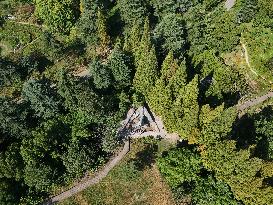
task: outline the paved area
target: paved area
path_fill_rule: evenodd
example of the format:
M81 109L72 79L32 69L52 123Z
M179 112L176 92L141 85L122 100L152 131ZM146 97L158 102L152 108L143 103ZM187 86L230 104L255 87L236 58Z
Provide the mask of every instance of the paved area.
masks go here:
M225 5L225 7L228 11L235 5L236 1L237 0L226 0Z

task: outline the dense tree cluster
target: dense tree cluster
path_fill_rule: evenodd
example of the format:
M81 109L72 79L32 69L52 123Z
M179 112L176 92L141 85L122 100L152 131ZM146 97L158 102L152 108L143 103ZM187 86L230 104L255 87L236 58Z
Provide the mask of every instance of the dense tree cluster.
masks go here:
M182 147L184 148L179 148L169 151L167 155L163 156L158 159L157 163L161 172L174 191L174 194L177 195L178 200L188 195L190 195L193 204L210 204L214 205L219 204L226 204L239 205L239 204L234 197L227 184L219 180L216 180L211 173L204 169L201 159L198 153L194 150L188 148Z
M239 119L234 106L242 96L259 92L273 82L272 70L273 66L273 12L271 0L238 0L231 9L227 11L222 0L116 0L52 0L48 1L36 0L7 0L0 3L0 184L0 204L37 204L62 186L66 185L76 178L83 176L85 172L95 170L109 158L121 141L117 136L116 132L129 107L145 104L163 120L167 131L177 133L188 145L171 150L157 159L159 169L179 198L190 197L192 204L241 204L254 205L273 204L272 171L273 146L272 127L273 114L270 107L257 114L248 114Z

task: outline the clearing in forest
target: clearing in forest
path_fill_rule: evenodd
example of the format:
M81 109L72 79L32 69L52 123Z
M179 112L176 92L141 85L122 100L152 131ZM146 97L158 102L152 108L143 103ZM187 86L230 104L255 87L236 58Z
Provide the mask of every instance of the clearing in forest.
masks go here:
M140 139L138 140L134 140L131 144L131 150L126 157L122 160L120 164L113 169L106 178L105 178L98 184L91 187L69 199L59 204L62 205L102 205L100 204L109 205L133 204L136 205L174 205L175 203L170 189L161 176L157 167L155 164L156 156L166 150L173 146L164 140L156 142L155 140Z

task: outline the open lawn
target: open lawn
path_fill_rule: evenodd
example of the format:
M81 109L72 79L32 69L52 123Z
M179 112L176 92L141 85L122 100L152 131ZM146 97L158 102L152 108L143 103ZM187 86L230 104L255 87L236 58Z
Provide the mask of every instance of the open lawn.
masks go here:
M175 204L169 187L161 177L159 172L154 162L157 155L170 147L171 145L164 141L144 140L135 140L131 145L131 151L119 165L113 169L103 181L96 185L89 188L83 192L70 199L63 202L62 205L128 205L173 205Z

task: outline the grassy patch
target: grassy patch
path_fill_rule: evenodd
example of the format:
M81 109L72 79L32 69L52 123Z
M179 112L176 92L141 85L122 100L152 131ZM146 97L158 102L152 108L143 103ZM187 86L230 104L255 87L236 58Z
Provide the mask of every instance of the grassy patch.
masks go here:
M158 170L154 163L156 156L163 151L170 148L171 145L164 141L157 141L147 139L145 140L141 140L133 141L131 145L131 150L122 162L111 171L107 177L98 184L89 188L81 193L61 203L63 205L83 205L87 204L94 205L123 205L127 204L138 205L170 205L175 204L172 198L171 191L163 179L162 179Z

